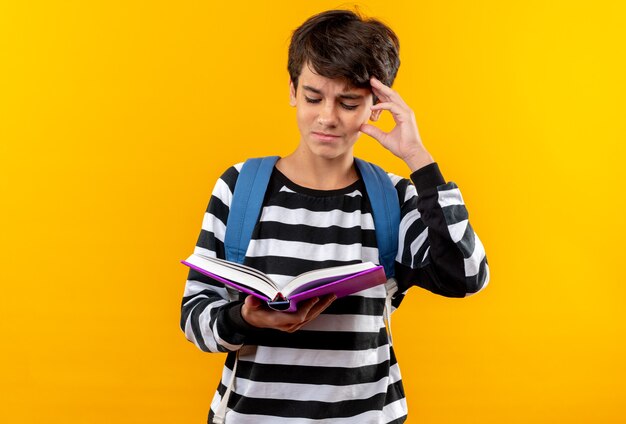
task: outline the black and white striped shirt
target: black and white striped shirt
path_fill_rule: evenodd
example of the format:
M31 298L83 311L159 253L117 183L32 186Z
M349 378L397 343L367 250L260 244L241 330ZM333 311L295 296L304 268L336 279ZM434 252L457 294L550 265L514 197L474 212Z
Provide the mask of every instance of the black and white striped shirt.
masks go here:
M234 387L229 399L226 422L260 424L331 423L335 424L398 423L406 421L407 408L399 367L383 321L386 292L382 285L337 300L317 318L294 333L250 327L241 317L242 298L234 291L191 269L185 286L180 325L188 340L206 352L228 352L220 383L211 403L210 421L230 379L237 350L239 355ZM367 261L378 263L378 252L371 208L362 179L343 189L327 191L314 190L298 186L274 168L260 218L254 230L244 263L268 274L280 284L308 270ZM416 285L443 296L464 297L482 290L489 281L489 269L483 246L471 227L461 193L454 182L445 182L437 165L433 163L413 173L411 180L388 174L397 191L401 210L399 246L395 267L398 290L392 301L393 310L399 306L408 288ZM237 164L226 171L216 183L202 225L202 229L195 250L204 254L224 258L224 236L233 192L242 164Z

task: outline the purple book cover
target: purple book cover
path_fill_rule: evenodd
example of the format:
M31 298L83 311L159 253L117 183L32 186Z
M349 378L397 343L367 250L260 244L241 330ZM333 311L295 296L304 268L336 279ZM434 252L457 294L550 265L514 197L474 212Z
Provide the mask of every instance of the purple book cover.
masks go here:
M386 277L382 266L378 266L340 279L332 282L297 293L292 294L287 300L289 301L289 307L285 310L285 301L280 301L274 302L275 299L270 299L266 296L247 287L243 286L200 268L185 261L180 261L185 265L224 284L242 292L252 295L266 302L272 308L287 312L296 312L298 302L314 297L322 296L333 293L339 298L367 289L386 282ZM273 307L272 302L276 305L282 305L278 308Z

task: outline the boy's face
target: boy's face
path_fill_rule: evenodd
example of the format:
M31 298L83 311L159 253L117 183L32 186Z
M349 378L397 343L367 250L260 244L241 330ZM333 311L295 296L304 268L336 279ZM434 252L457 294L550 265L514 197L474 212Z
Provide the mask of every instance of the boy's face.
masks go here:
M308 153L328 159L333 159L347 154L351 154L353 146L360 134L359 127L370 119L377 120L380 111L371 112L373 97L370 89L350 87L345 79L332 79L313 73L309 67L305 64L299 77L297 91L290 81L290 105L297 108L297 121L301 137L299 147Z

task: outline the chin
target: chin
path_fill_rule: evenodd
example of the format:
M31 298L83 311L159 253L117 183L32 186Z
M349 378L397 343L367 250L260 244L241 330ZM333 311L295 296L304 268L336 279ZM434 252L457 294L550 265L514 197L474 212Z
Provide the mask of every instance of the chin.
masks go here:
M344 150L331 149L325 148L315 149L311 152L315 155L314 156L328 160L333 160L342 157L344 157L351 154L351 150L346 151Z
M348 146L345 140L341 140L341 142L319 142L318 140L310 139L306 142L307 149L311 154L312 156L321 158L327 160L331 160L352 155L352 150L354 143Z

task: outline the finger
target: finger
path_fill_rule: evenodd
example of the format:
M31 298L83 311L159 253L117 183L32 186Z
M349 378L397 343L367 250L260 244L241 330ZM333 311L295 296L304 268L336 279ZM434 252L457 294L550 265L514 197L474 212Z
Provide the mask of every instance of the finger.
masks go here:
M389 87L384 84L379 80L374 77L371 78L370 84L375 95L379 98L384 101L392 101L401 105L406 105L406 104L398 92Z
M397 93L392 89L384 84L378 79L375 77L370 78L370 84L374 93L377 97L382 98L386 101L393 98Z
M370 85L371 85L373 89L379 91L379 92L388 96L393 96L397 94L397 92L390 87L386 85L376 77L371 77L370 81Z
M381 102L383 103L378 103L372 106L371 105L371 110L389 110L392 114L396 115L400 115L405 112L405 110L397 104L392 102Z
M379 89L375 88L376 87L372 86L372 91L374 95L378 98L378 101L387 102L393 101L392 100L392 99L387 93L383 92Z
M337 296L333 294L329 294L331 295L324 296L310 311L306 318L306 323L312 320L318 316L326 309L336 300Z
M313 313L320 312L327 308L337 297L336 295L331 293L320 298L319 302L312 308L309 314L309 315Z
M299 324L290 327L284 330L287 331L285 332L292 333L298 331L303 325L304 324Z
M337 297L334 293L321 297L318 302L313 305L306 315L301 321L297 322L291 324L286 326L284 330L291 333L300 330L304 326L321 314L324 310L328 308Z
M298 305L297 313L293 314L288 314L294 318L294 322L300 323L304 321L312 308L319 302L319 297L314 297L303 302Z
M366 134L380 142L384 141L387 135L387 133L375 126L368 124L364 124L360 127L360 131Z
M254 296L250 295L249 295L245 298L244 303L249 309L253 310L257 310L261 308L262 304L260 300Z

